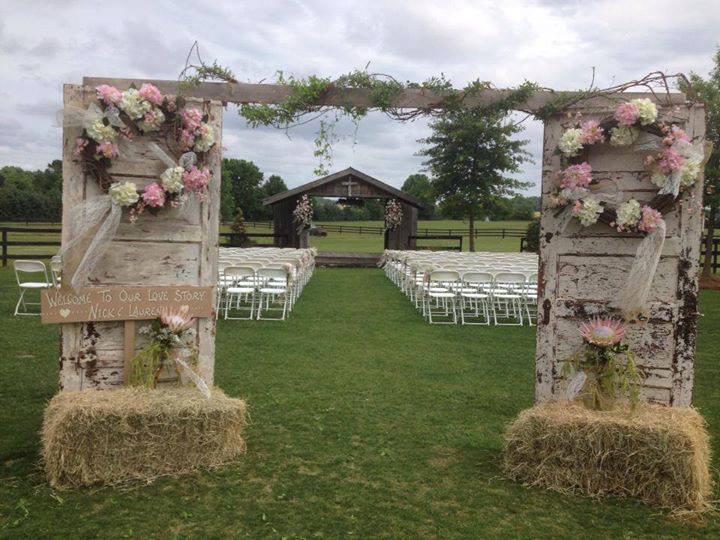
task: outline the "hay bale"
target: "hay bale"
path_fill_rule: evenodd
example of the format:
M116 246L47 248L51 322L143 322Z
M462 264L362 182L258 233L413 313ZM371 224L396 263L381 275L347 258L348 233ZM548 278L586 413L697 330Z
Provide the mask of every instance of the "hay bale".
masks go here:
M706 509L712 486L709 465L710 456L709 439L704 420L693 408L671 408L655 405L641 404L632 412L625 408L612 411L591 411L575 403L545 403L523 411L505 432L503 466L506 475L527 485L541 486L559 491L595 496L612 495L637 499L653 505L679 510L700 511Z
M149 481L161 475L171 475L220 466L236 459L246 449L242 435L246 420L246 406L243 400L228 397L219 389L212 389L212 399L208 400L194 388L177 388L153 390L132 387L109 391L90 390L60 393L51 400L45 411L42 432L42 454L48 478L52 486L84 486L96 484L113 484L134 480Z

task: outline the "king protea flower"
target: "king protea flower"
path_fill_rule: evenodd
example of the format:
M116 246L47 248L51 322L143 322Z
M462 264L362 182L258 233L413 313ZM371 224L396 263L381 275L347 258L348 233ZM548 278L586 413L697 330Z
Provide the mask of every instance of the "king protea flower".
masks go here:
M194 318L189 316L189 306L185 305L177 309L164 310L160 317L161 323L174 333L179 334L190 328L194 322Z
M601 347L608 347L619 343L625 333L625 327L621 321L611 318L596 317L581 325L580 332L583 337L588 343Z

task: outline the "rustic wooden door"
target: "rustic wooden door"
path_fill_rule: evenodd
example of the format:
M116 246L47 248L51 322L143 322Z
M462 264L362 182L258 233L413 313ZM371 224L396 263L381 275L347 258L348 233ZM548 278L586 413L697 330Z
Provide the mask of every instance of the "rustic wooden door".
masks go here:
M189 285L204 286L216 284L217 270L221 158L222 108L221 103L189 99L188 106L199 108L209 115L209 123L215 128L218 139L205 164L214 172L207 201L202 203L192 196L182 208L163 210L156 216L145 213L133 225L125 216L103 259L92 272L91 281L94 286L113 285ZM124 323L120 322L63 324L61 331L60 385L63 390L100 389L111 388L123 384ZM66 126L63 130L63 222L62 241L65 246L77 233L77 223L73 223L71 213L73 207L102 193L92 177L84 173L72 155L76 139L83 128ZM163 148L168 148L162 137L142 136L125 145L119 158L114 159L110 172L115 179L132 181L140 188L157 179L167 166L147 147L151 141ZM208 384L213 384L215 318L203 318L197 323L196 330L200 372ZM94 89L67 84L64 88L64 103L66 108L79 107L86 108L95 98ZM145 344L143 336L137 333L135 343L136 351ZM129 86L119 79L117 85L122 91ZM136 332L143 326L138 322Z

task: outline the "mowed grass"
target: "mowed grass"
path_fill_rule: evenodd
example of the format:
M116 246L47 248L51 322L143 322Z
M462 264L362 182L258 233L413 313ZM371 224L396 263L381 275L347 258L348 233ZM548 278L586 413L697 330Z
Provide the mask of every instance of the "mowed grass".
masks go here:
M0 344L3 354L0 364L0 536L10 538L85 537L414 538L626 538L719 537L720 519L711 515L702 527L670 520L666 513L634 502L611 499L599 501L525 488L503 479L499 466L502 430L521 410L532 405L533 387L534 328L427 326L402 294L376 269L319 269L306 289L290 319L284 323L221 321L217 333L216 383L230 395L247 399L251 422L247 430L248 451L239 463L217 471L156 480L155 484L124 489L53 490L45 483L38 459L42 409L58 388L57 328L42 326L36 318L10 318L16 294L9 271L0 271ZM720 292L701 293L702 317L697 360L695 402L707 419L715 441L720 431L720 371L717 360L720 338Z

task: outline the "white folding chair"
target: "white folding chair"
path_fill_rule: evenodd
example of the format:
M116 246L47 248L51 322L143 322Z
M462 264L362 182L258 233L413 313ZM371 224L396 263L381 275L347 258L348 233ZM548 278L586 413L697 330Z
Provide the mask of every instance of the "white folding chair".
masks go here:
M520 326L523 324L523 312L525 308L524 301L524 291L526 280L525 274L513 272L500 272L495 277L495 282L491 292L491 300L492 312L495 325ZM499 322L498 310L504 313L503 319L510 322Z
M459 290L460 296L460 316L462 325L489 325L491 320L489 302L490 304L490 291L493 285L493 277L491 273L470 271L463 273L461 286Z
M284 268L263 268L257 271L257 277L259 281L258 288L260 294L257 315L257 320L285 320L288 309L288 304L291 294L288 276ZM263 312L271 311L282 311L281 317L262 317ZM282 303L282 307L270 307L280 303Z
M223 273L224 293L224 318L234 320L253 320L255 313L255 272L252 267L244 266L232 266L224 269ZM230 309L234 309L238 311L248 310L248 302L249 304L249 314L246 316L237 316L233 317L229 316Z
M36 260L15 260L13 264L17 284L20 290L20 295L14 311L14 316L21 315L39 315L39 312L30 312L27 306L39 306L41 302L27 302L24 295L31 290L40 290L52 287L52 283L49 281L46 266L42 261ZM28 279L22 277L24 273ZM22 311L19 310L22 306Z
M455 289L461 277L457 271L443 270L436 270L429 272L424 291L424 303L425 307L424 312L427 317L430 324L457 324L456 297ZM444 317L451 320L439 321L433 320L433 316L438 317Z

